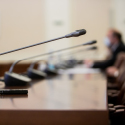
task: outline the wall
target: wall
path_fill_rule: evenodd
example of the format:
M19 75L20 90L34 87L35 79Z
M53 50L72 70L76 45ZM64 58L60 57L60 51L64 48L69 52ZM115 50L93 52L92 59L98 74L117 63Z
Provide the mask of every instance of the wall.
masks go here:
M45 0L45 18L46 22L45 20L46 34L46 38L49 39L59 37L71 32L70 25L71 27L70 12L70 6L71 0ZM60 49L64 47L64 48L68 46L70 46L70 38L68 39L64 39L52 42L47 44L47 48L46 49L47 51L51 51L56 49Z
M72 11L71 9L72 15L72 22L71 20L72 25L72 29L78 29L85 28L87 31L86 35L78 38L79 39L72 39L74 43L75 44L82 43L87 41L96 40L98 41L98 45L101 51L100 56L103 56L104 50L103 52L104 48L103 40L109 27L109 0L72 0Z
M45 26L44 13L44 0L0 0L0 20L1 18L0 25L0 32L1 30L0 37L0 52L5 52L3 51L11 50L16 48L21 47L39 42L43 42L41 41L45 40L45 31L44 24ZM10 54L3 56L0 57L0 60L11 60L20 59L28 56L37 54L45 50L45 46L38 46L40 47L35 47L30 49L24 50L21 51L16 53Z
M103 43L103 39L106 33L109 26L109 0L70 0L62 2L62 0L58 0L57 4L52 3L52 0L11 0L0 0L0 52L2 52L24 46L43 41L48 39L57 37L61 35L61 34L64 35L75 30L79 29L84 28L87 30L87 34L81 37L77 38L71 38L69 41L63 40L59 42L52 43L48 45L43 45L15 53L9 54L5 56L0 56L0 60L12 60L19 59L33 55L34 55L48 51L51 47L54 50L72 45L80 44L81 43L95 39L98 40L98 46L99 46L102 53L99 54L103 55L103 50L104 48ZM54 25L56 24L60 24L58 26ZM52 7L49 9L47 8ZM68 44L66 43L69 42Z
M125 0L111 0L111 16L110 14L112 22L112 27L114 27L122 32L124 43L125 41Z

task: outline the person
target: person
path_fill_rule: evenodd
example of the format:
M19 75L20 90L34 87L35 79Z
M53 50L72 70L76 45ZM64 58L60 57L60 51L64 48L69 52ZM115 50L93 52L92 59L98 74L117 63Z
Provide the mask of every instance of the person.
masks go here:
M110 50L111 54L110 58L102 61L93 61L95 62L88 60L84 61L84 62L88 67L95 68L100 68L105 70L107 67L111 66L115 63L117 55L121 52L125 52L125 46L122 40L122 36L121 33L113 29L110 29L107 34L107 37L106 37L104 42L105 44L108 48Z

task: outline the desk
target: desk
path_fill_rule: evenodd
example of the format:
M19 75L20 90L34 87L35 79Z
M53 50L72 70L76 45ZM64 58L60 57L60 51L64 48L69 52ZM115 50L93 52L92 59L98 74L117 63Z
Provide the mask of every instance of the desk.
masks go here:
M3 123L10 124L18 124L18 123L27 125L28 124L53 124L62 125L60 124L88 125L107 125L108 123L107 99L106 94L106 80L102 73L96 73L94 74L66 74L55 76L54 77L42 80L34 80L28 87L27 85L28 91L28 97L14 96L1 96L0 101L0 123L3 124ZM14 88L16 87L12 87L10 88ZM2 89L2 84L1 87Z

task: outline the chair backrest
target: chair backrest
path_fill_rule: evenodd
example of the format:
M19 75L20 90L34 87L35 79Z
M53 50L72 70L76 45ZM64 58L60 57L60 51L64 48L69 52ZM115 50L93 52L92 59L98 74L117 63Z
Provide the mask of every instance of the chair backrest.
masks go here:
M121 65L119 69L119 74L117 78L116 79L117 84L118 83L120 89L125 81L125 60L124 60Z
M125 103L125 81L124 84L123 84L121 89L118 95L117 99L115 103L117 106L117 104L120 105Z
M121 102L119 104L125 105L125 86L124 89L123 88L119 95L121 98ZM120 97L119 100L117 101L120 101Z
M114 65L115 67L119 69L122 63L125 59L125 52L122 52L118 54L116 61Z

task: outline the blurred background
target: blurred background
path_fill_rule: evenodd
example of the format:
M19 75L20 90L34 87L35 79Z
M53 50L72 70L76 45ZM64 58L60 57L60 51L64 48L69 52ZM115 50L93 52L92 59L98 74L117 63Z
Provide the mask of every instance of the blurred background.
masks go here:
M65 39L46 44L38 46L24 50L2 56L0 56L0 62L6 62L6 60L11 61L35 55L46 52L52 51L63 48L83 43L89 41L94 40L98 40L99 52L99 57L102 58L105 54L103 41L105 36L108 29L112 27L117 29L121 31L123 35L123 39L125 39L125 13L124 15L125 9L125 0L10 0L0 0L0 53L28 45L33 44L54 38L59 37L76 30L81 29L87 29L87 34L81 37L77 38Z

